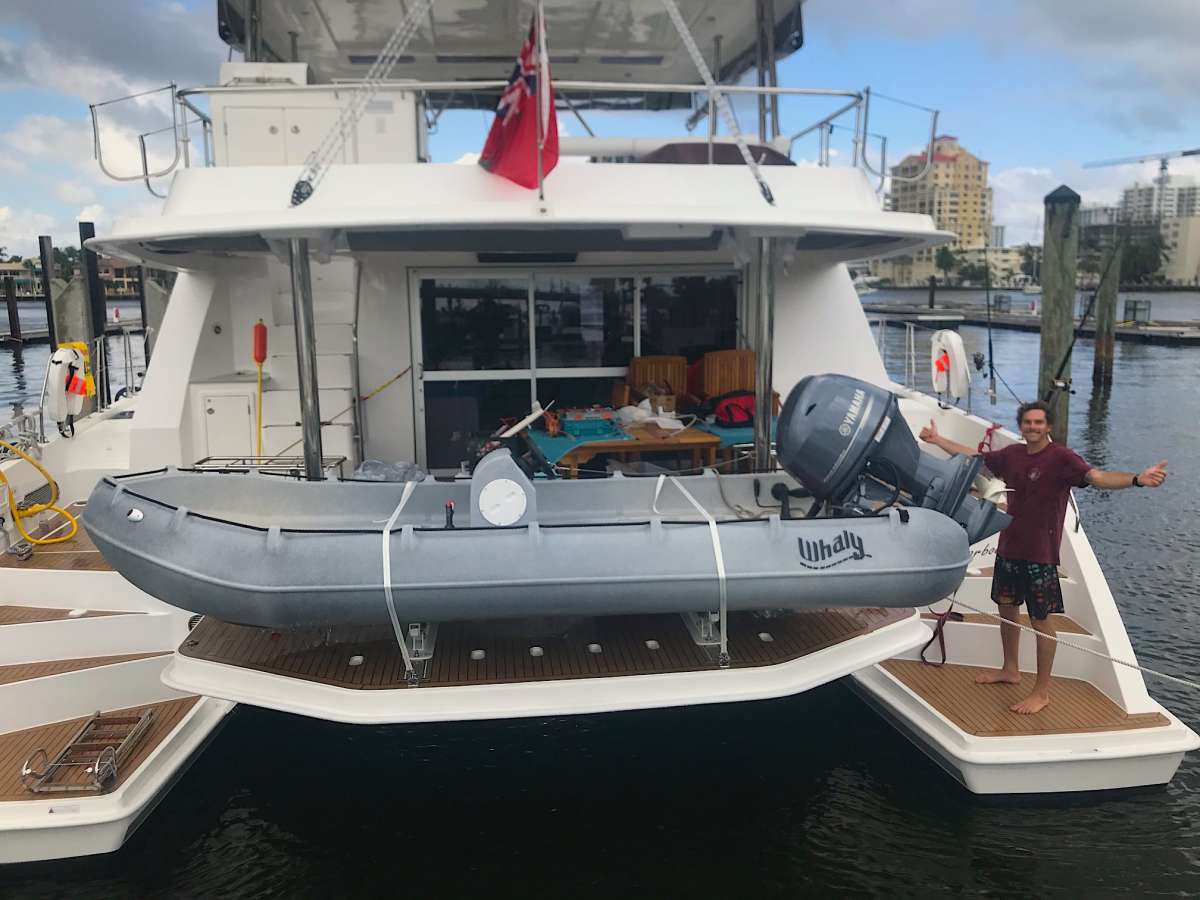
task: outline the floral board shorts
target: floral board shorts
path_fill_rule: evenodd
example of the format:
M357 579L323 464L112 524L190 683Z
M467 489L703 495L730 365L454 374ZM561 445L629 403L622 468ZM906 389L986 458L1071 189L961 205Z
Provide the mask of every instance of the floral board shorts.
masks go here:
M1064 609L1057 565L1010 559L997 555L995 562L990 599L999 605L1019 605L1026 603L1030 619L1044 620L1052 613L1062 613Z

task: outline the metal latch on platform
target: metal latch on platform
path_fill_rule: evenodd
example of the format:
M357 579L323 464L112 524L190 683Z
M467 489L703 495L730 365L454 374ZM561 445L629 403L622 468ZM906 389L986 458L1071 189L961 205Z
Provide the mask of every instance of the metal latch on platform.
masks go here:
M15 557L21 561L25 561L31 558L34 551L34 547L30 542L22 540L12 544L7 549L7 554Z

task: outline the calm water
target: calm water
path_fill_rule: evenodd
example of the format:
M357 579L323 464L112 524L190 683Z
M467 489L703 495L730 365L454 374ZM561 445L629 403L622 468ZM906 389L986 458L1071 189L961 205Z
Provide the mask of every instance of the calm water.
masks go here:
M1192 755L1167 789L1033 800L988 800L970 796L838 683L794 698L760 703L568 718L388 728L344 727L243 707L127 846L113 856L0 871L2 897L573 897L789 897L817 895L1130 897L1200 893L1200 755ZM1195 572L1200 560L1200 461L1195 447L1200 419L1200 351L1119 343L1112 395L1094 397L1090 388L1091 346L1078 347L1075 372L1084 374L1071 405L1071 444L1096 465L1135 470L1166 456L1173 472L1167 491L1078 492L1084 521L1116 595L1141 661L1171 672L1200 677L1200 603ZM1037 334L995 332L996 366L1018 396L1032 398L1038 351ZM1200 694L1152 681L1151 692L1193 727L1200 727ZM1002 386L997 406L988 406L979 382L975 408L1009 422L1017 402ZM902 375L903 329L888 330L893 374ZM962 330L968 351L987 348L981 328ZM3 379L16 383L16 361L4 356Z
M0 424L8 422L14 415L27 408L36 408L40 397L50 352L48 343L40 343L18 349L0 348ZM126 384L125 348L123 338L111 335L107 340L111 390L115 392ZM41 303L21 302L20 307L20 319L23 330L31 333L46 328L45 306ZM108 302L108 320L136 321L139 315L138 302L121 300ZM142 335L132 335L131 356L136 378L145 368ZM8 322L5 314L0 311L0 327L7 334Z

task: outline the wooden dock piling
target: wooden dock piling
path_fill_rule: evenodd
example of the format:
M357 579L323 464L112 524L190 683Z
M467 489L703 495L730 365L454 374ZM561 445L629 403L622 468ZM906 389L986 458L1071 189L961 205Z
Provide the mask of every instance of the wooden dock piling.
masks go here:
M1078 214L1081 196L1063 184L1045 197L1044 243L1041 276L1043 291L1038 396L1050 404L1054 421L1052 436L1055 441L1065 444L1068 432L1069 394L1071 363L1068 355L1073 337L1079 231Z
M1113 376L1116 310L1122 260L1122 242L1118 239L1114 243L1109 255L1102 268L1103 276L1097 290L1095 321L1093 385L1111 385Z
M8 341L20 345L22 341L22 336L19 312L16 296L15 283L12 277L8 276L3 279L3 289L7 310L9 326Z
M86 291L90 316L90 327L89 342L94 340L95 336L104 334L107 321L107 307L104 286L99 276L97 255L86 247L86 242L95 236L94 223L80 221L79 228L81 259L85 276ZM95 384L99 403L107 404L111 402L111 395L107 365L104 360L95 360L94 365Z
M38 237L41 262L41 277L42 291L46 312L48 339L51 354L57 349L58 343L52 296L51 279L54 272L54 264L52 238L46 234Z

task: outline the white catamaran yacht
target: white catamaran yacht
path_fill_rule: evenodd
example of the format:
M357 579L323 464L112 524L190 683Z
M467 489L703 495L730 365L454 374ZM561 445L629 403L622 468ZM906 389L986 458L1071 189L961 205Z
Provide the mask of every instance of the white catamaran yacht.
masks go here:
M76 418L72 435L49 440L36 415L11 423L2 468L14 491L6 518L43 544L13 533L0 578L0 863L103 853L119 847L239 702L352 725L536 716L744 701L795 694L842 677L972 792L1072 791L1165 783L1200 740L1149 695L1140 672L1110 662L1135 655L1086 533L1071 519L1063 541L1061 634L1095 653L1059 652L1054 704L1040 716L1013 715L1006 690L973 690L973 672L999 663L998 625L984 614L946 623L948 662L926 667L918 655L948 594L987 610L995 530L967 524L969 476L950 500L891 460L823 492L796 427L836 411L825 442L912 448L912 465L976 473L915 445L914 431L931 418L956 442L979 443L990 423L890 381L844 262L924 249L953 239L925 217L882 209L883 152L869 139L870 91L779 87L775 62L801 47L801 4L790 0L544 0L557 113L588 133L559 139L562 161L530 190L477 166L430 162L427 136L447 111L494 108L536 7L524 0L382 2L222 0L220 33L246 60L222 64L214 86L170 90L177 152L168 170L124 174L166 194L161 215L120 221L88 248L178 273L140 391ZM662 397L685 395L677 363L710 395L741 388L754 393L755 427L727 433L676 420ZM649 139L594 133L632 113L677 132L686 117L703 135ZM657 415L622 434L607 406L633 389ZM416 463L429 477L386 482L355 479L366 460ZM684 471L634 479L639 446L681 459ZM532 418L549 404L591 429L554 437ZM783 583L767 557L799 535L794 582ZM852 138L849 166L831 166L831 134L843 125ZM339 602L292 606L289 588L305 577L302 599L333 591ZM747 146L727 101L759 122ZM636 460L604 468L593 450L597 434L617 457ZM1022 670L1033 671L1033 638L1022 634ZM45 509L45 476L54 478L58 511ZM771 442L773 393L786 401ZM997 430L995 447L1019 439Z

